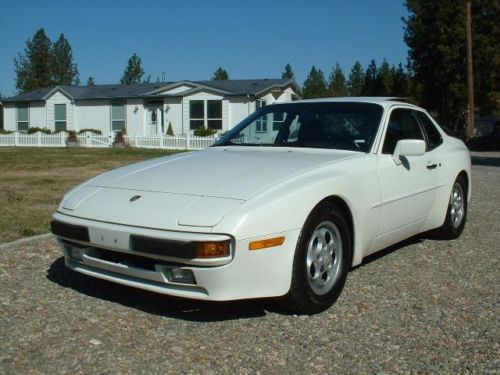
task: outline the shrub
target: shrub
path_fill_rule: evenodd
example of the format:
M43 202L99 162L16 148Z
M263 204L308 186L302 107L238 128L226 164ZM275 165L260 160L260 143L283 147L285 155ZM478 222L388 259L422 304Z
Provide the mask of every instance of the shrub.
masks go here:
M115 136L114 142L117 143L125 143L125 141L124 137L125 133L122 131L118 131Z
M81 129L78 133L78 134L82 134L86 132L90 132L95 134L98 135L102 135L102 131L98 129L94 129L88 128L86 129Z
M11 134L15 132L13 131L12 131L4 129L0 129L0 134Z
M75 131L71 130L69 132L68 130L68 135L67 142L78 142L77 133Z
M217 131L211 128L207 128L203 126L201 126L194 130L194 135L197 136L202 137L206 137L214 135Z
M171 122L170 121L168 126L167 133L165 133L169 136L174 136L174 134Z
M44 128L35 127L31 127L27 129L27 134L33 134L37 132L40 132L46 134L50 134L52 133L50 129Z

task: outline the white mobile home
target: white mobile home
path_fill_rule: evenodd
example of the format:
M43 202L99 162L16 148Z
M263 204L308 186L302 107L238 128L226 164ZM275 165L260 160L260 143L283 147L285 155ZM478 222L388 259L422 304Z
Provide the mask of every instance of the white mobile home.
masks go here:
M294 80L286 79L257 79L247 80L192 81L146 83L132 85L59 86L41 89L4 99L4 129L14 131L25 132L31 127L46 128L52 131L66 130L99 129L105 135L125 129L128 135L143 136L165 134L170 124L175 135L186 134L202 125L222 132L228 130L260 106L273 103L289 101L297 96L298 86Z

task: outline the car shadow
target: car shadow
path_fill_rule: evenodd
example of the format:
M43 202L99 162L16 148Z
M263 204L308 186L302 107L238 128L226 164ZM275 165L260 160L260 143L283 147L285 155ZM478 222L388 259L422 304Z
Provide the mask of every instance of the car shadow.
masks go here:
M280 306L275 300L270 298L221 302L215 302L186 299L164 295L110 282L81 274L71 270L65 266L64 257L60 257L53 262L47 272L47 279L65 288L69 288L85 295L116 303L151 314L196 322L211 322L231 320L257 318L265 316L268 312L291 316L295 314ZM351 271L357 269L382 258L404 247L422 242L428 236L424 234L403 241L364 258L361 264L352 268Z
M409 238L403 241L396 244L390 246L384 249L370 255L364 258L363 259L362 263L352 268L351 271L357 269L373 262L388 255L393 253L398 250L405 247L423 242L423 240L428 238L432 238L432 234L430 233L422 233L417 236Z
M471 161L472 165L483 166L489 166L500 167L500 157L484 156L477 156L473 155L475 156L471 156Z
M47 279L65 288L69 288L85 295L116 303L154 315L164 316L196 322L210 322L263 317L269 312L274 312L284 315L291 314L279 306L271 299L261 299L224 302L216 302L193 300L169 296L130 287L87 276L71 270L65 266L64 257L60 257L53 262L47 272Z

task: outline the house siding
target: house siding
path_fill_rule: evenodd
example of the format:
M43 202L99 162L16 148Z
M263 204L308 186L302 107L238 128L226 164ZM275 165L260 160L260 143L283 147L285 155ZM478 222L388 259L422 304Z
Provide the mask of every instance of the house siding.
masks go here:
M74 118L74 106L71 100L63 94L58 91L46 100L46 111L47 125L46 127L54 131L55 127L54 118L54 104L66 104L66 130L79 130L75 129ZM30 125L31 127L31 120Z
M96 129L101 130L103 134L107 135L110 131L110 110L109 101L105 100L81 100L77 102L76 109L78 121L77 125L79 130L84 129Z
M229 124L228 129L233 127L240 122L255 110L255 106L254 102L249 101L248 97L242 96L240 97L230 97Z
M31 102L29 110L29 127L47 128L45 102Z
M15 104L6 103L4 106L4 129L6 130L13 131L17 130L16 113L16 108Z
M183 134L183 99L179 97L173 98L165 98L164 100L166 113L165 111L165 133L168 129L169 121L172 125L172 128L175 135Z
M138 135L146 134L145 123L144 103L142 99L128 99L126 106L126 127L128 135Z
M181 93L185 91L189 90L193 88L192 86L184 85L168 90L166 90L160 93L161 94L171 94L169 95Z

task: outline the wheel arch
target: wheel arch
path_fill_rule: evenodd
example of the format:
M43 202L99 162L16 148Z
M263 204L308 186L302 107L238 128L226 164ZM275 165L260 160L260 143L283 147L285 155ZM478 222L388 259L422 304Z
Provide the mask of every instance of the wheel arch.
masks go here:
M471 182L471 178L469 174L466 170L463 170L458 173L457 178L462 177L463 177L464 180L466 184L465 189L466 187L466 193L468 202L470 199L471 194L470 190Z
M356 239L355 231L355 227L354 220L351 209L346 200L339 196L334 195L324 198L321 202L320 201L316 207L321 204L326 202L335 205L340 210L342 215L345 217L348 227L350 234L350 249L351 247L350 255L350 259L349 263L352 267L353 260L355 257L354 252L355 254L355 237Z

